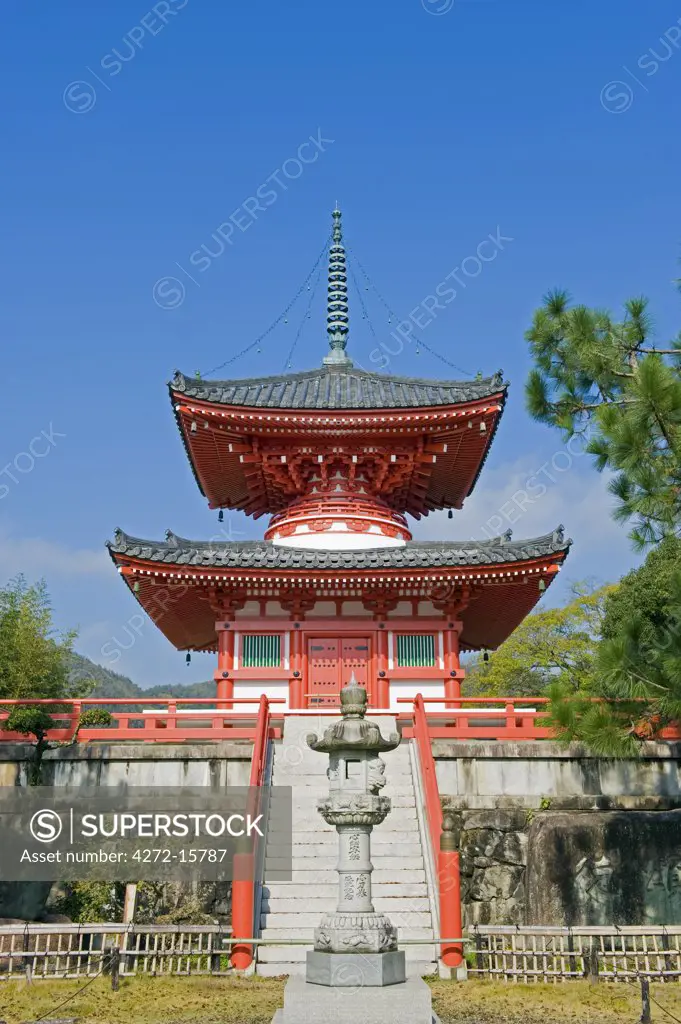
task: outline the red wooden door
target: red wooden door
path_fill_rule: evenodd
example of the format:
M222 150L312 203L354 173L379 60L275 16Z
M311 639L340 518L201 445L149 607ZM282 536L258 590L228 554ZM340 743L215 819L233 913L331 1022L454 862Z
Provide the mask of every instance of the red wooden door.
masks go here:
M349 682L353 673L357 682L367 689L368 699L371 704L371 698L369 668L369 638L354 638L344 638L341 642L341 686Z
M339 705L339 640L335 638L315 638L308 640L308 689L307 706L312 707Z
M341 687L349 681L353 673L358 683L366 687L371 700L369 685L369 642L368 638L309 638L308 643L308 692L307 703L308 707L330 706L339 706L339 695Z

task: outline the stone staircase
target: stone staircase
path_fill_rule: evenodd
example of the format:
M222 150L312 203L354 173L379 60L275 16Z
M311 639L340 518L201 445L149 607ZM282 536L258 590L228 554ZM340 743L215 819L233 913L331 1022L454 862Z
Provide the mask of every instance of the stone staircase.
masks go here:
M262 937L267 943L258 947L256 973L265 976L304 973L306 948L312 948L313 932L324 912L335 910L337 899L337 832L316 812L317 799L328 793L327 756L309 750L305 738L311 731L320 735L333 719L325 716L286 716L283 740L274 743L272 785L292 787L293 803L292 881L270 880L286 863L281 859L283 831L275 819L270 824L266 848L260 924ZM392 812L372 833L372 886L374 909L388 914L398 929L398 939L419 940L416 944L404 946L409 975L437 973L437 950L433 942L435 923L431 914L431 895L417 807L417 793L408 740L395 750L381 755L386 763L387 784L381 792L392 799ZM396 720L382 716L376 719L384 734L396 731ZM293 946L278 945L283 940L303 941L310 944Z

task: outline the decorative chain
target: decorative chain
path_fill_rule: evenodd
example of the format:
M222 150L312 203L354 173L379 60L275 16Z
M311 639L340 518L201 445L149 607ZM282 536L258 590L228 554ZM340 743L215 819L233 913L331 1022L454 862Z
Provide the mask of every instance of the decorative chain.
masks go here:
M284 370L291 367L291 361L305 324L310 317L310 312L312 304L320 282L324 267L320 265L315 282L310 292L310 296L302 319L299 326L293 342L286 358L284 365Z
M386 309L391 319L399 322L400 318L396 315L374 283L370 278L367 272L353 250L347 245L346 250L352 257L368 284L373 290L379 300ZM419 337L417 344L442 362L458 372L472 378L477 376L455 364L431 347Z
M286 317L310 282L318 268L328 249L330 242L330 236L326 241L314 265L288 305L263 333L250 344L222 363L205 372L198 375L202 378L207 378L216 372L231 364L258 346Z
M362 312L363 319L367 320L370 331L374 339L378 341L375 329L367 308L362 291L361 287L358 282L352 264L349 267L350 274L358 296Z

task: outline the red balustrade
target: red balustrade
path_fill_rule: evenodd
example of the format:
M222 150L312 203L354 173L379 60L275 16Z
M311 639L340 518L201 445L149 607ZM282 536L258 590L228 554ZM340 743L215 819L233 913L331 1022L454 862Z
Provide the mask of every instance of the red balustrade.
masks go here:
M548 698L478 697L457 697L456 706L446 710L436 710L432 706L444 707L443 697L424 697L419 696L427 721L427 731L430 741L438 739L477 740L539 740L550 739L554 733L546 721L549 716L546 706L549 702ZM404 722L403 735L407 738L416 737L416 712L399 715ZM411 698L398 698L398 704L415 704Z
M72 742L77 737L80 742L107 741L177 742L243 739L254 742L258 734L262 698L249 698L221 698L219 709L214 698L128 698L124 699L94 698L58 702L53 700L0 700L0 742L27 742L30 738L22 734L5 730L3 726L14 706L42 706L57 724L49 730L46 738L53 742ZM111 725L79 726L82 714L92 708L105 708L111 712ZM280 738L282 727L269 724L270 738ZM284 698L273 698L268 704L285 704Z
M447 938L459 938L462 934L459 858L458 852L442 849L441 844L443 817L428 719L423 696L419 693L413 702L412 727L411 731L415 742L424 794L425 810L433 854L437 869L440 933ZM456 968L462 963L462 946L448 943L441 946L441 957L447 967ZM408 730L402 729L405 736Z
M550 714L548 710L549 697L457 697L456 706L445 710L436 710L448 706L442 697L422 697L416 697L423 706L427 724L427 733L431 741L440 739L501 741L548 740L555 738L555 733L548 721ZM653 735L653 729L646 730L646 722L642 721L637 732L640 739L658 739L666 741L681 741L681 724L674 723L666 726ZM416 738L416 711L399 713L403 736L409 738ZM397 698L397 704L417 705L413 698Z
M251 851L235 854L232 888L232 937L236 939L246 939L254 937L255 922L255 877L258 860L257 837ZM253 748L249 782L249 814L256 816L262 809L261 802L262 790L266 777L268 742L271 737L270 718L270 700L263 694L260 699L257 723ZM253 945L240 942L233 945L231 951L231 963L236 970L246 970L253 961Z

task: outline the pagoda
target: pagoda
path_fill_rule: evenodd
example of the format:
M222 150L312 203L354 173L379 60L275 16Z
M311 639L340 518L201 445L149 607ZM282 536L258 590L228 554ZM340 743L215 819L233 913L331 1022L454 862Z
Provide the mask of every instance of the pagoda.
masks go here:
M501 374L466 381L408 378L356 369L346 350L349 330L347 274L340 211L335 210L329 252L327 329L330 347L319 369L246 379L206 380L177 373L169 386L172 407L196 481L210 508L240 510L255 518L270 516L262 541L191 541L168 532L164 541L142 540L117 530L108 547L124 583L177 650L217 652L216 698L284 697L288 711L338 705L341 686L352 676L367 690L371 707L397 710L397 697L442 697L443 709L461 696L461 652L496 648L521 622L556 575L570 548L561 528L532 540L514 541L509 533L487 541L413 541L410 523L436 510L459 509L474 487L502 416L508 387Z

